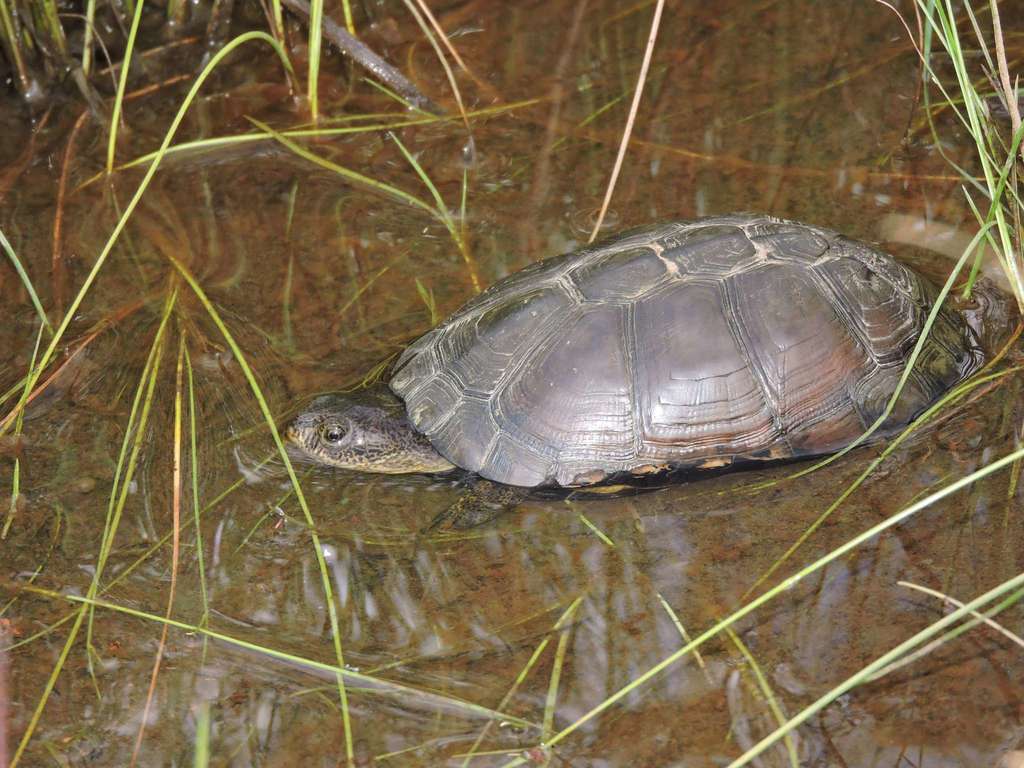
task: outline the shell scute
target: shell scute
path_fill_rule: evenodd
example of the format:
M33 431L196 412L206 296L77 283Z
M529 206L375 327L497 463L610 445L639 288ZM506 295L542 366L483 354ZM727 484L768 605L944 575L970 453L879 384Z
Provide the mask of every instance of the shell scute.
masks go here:
M572 278L579 291L586 299L596 301L616 301L636 298L650 291L669 276L668 265L647 245L621 250L613 250L585 261L572 271Z
M553 330L565 321L565 310L574 302L557 284L524 293L509 301L490 304L474 315L466 317L454 324L438 340L438 356L446 362L446 369L466 391L486 397L497 387L499 381L516 362L518 352L525 346L533 346L536 342L536 328Z
M634 309L634 342L636 350L636 390L644 457L671 460L712 451L734 444L750 449L771 443L775 436L772 414L725 314L725 298L717 282L680 283L638 302Z
M546 452L557 464L555 479L560 484L568 484L576 474L598 465L608 456L627 458L634 453L633 396L623 339L623 310L608 304L583 313L572 325L549 339L533 352L528 364L496 391L494 398L496 420L512 437L538 453Z
M678 234L660 238L657 243L663 250L662 257L676 264L680 273L693 276L723 276L757 258L756 248L742 228L731 224L710 224L689 229Z
M861 375L870 363L863 349L838 315L828 295L822 293L813 272L796 264L776 263L733 277L729 283L730 306L725 315L733 318L751 363L751 369L758 377L783 435L797 434L813 428L815 424L853 408L846 384L848 378Z

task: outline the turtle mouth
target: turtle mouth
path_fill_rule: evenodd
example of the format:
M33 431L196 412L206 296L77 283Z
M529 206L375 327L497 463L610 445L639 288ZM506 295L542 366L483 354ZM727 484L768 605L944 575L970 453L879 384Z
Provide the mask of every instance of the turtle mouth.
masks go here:
M290 461L306 464L317 464L324 463L323 458L319 456L313 451L307 443L303 430L297 428L293 426L289 426L284 432L285 449Z
M303 430L298 429L294 424L290 424L284 431L284 435L285 441L288 445L290 455L296 456L297 455L307 459L312 457L307 440Z

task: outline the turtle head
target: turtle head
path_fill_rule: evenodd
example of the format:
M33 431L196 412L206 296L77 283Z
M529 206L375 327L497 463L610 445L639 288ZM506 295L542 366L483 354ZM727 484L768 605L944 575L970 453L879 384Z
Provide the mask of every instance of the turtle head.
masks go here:
M454 466L436 452L425 437L417 432L405 416L403 404L394 396L384 393L361 393L354 396L332 395L321 396L312 401L287 427L286 437L298 459L346 469L393 474L406 473L432 473L450 470Z
M956 297L954 301L973 331L986 357L991 357L1008 341L1014 325L1015 308L1009 293L993 279L983 275L975 281L970 298Z

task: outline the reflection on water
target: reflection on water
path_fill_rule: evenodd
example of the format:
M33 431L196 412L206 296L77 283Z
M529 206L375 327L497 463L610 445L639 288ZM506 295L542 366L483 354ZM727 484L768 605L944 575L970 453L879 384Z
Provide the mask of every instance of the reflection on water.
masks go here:
M179 548L171 617L190 626L168 632L138 763L189 764L202 711L210 711L213 765L336 765L346 752L339 695L330 665L336 660L324 587L304 516L278 460L237 355L170 264L172 256L194 273L238 343L279 423L314 393L350 387L473 294L470 263L485 283L585 240L604 189L647 32L650 7L566 2L517 7L495 3L435 9L486 89L463 77L471 109L520 104L472 123L478 159L468 173L465 259L443 224L411 206L354 186L269 142L169 157L70 326L57 375L26 411L21 438L0 441L0 488L20 488L3 549L5 618L14 640L36 639L9 653L10 734L17 745L69 635L73 605L49 595L17 592L18 583L81 596L99 564L105 521L120 509L117 537L103 565L103 600L159 617L165 614L171 585L176 392L184 392ZM745 594L879 453L865 448L806 478L785 480L800 464L732 474L635 496L587 501L534 498L491 525L458 534L422 535L422 526L464 492L457 480L300 470L337 609L356 764L443 765L502 765L513 757L555 765L722 766L854 672L949 611L941 601L899 584L910 581L966 601L1024 569L1019 469L973 484L819 571L689 656L634 689L547 751L540 746L748 599ZM633 143L612 205L618 226L734 210L765 210L877 240L876 222L894 210L964 221L961 194L913 113L917 69L895 21L872 4L827 5L792 1L674 10L665 20ZM1024 742L1024 653L992 628L980 628L844 696L797 730L792 747L801 766L989 766ZM28 162L4 148L5 167L18 169L5 193L0 223L34 277L46 307L68 307L141 176L121 171L110 186L86 182L103 166L104 134L88 123L75 140L57 257L52 256L58 175L77 107L64 103L37 136ZM162 628L154 621L104 609L79 631L23 764L125 765L139 731ZM1010 374L898 449L771 579L787 575L904 507L1020 445L1021 380ZM300 121L274 63L261 52L241 56L189 114L183 139L248 131L247 113L282 128ZM376 130L307 145L321 156L428 199L396 143ZM400 130L451 211L460 207L465 129L453 122ZM16 280L0 281L6 323L0 324L0 390L17 387L33 355L37 321ZM399 14L393 36L376 30L374 40L433 96L447 93L442 74L412 24ZM171 86L129 105L122 160L155 147L183 92ZM343 106L345 65L331 60L324 79L337 116L398 110L362 83ZM194 525L187 373L196 399L198 529ZM131 482L110 500L123 477L135 432L141 433ZM781 745L758 758L764 767L792 764ZM998 619L1021 634L1018 606ZM178 73L181 61L163 61L155 80ZM229 639L206 638L195 627L206 626ZM238 641L299 657L286 660ZM179 339L188 353L178 375Z

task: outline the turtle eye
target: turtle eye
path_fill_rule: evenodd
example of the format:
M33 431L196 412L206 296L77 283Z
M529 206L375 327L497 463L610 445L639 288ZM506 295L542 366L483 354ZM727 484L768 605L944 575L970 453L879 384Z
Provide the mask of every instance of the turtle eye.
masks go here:
M338 423L329 423L321 426L321 436L327 443L338 444L345 438L347 431L344 426Z

